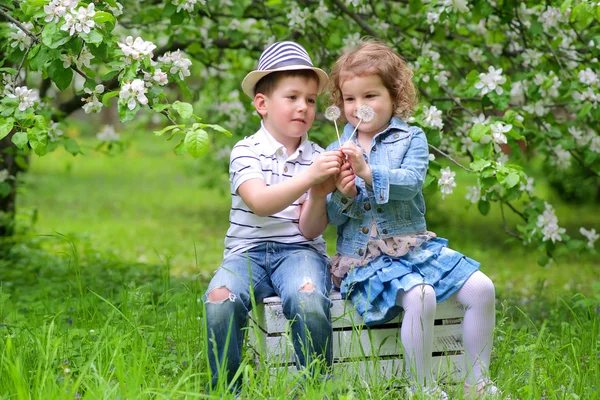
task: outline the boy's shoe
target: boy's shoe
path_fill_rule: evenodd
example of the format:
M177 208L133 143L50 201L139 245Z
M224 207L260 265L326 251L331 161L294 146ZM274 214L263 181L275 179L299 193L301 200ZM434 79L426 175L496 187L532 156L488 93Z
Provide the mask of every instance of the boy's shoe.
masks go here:
M464 387L464 391L465 399L502 399L502 392L499 388L495 386L493 382L489 380L483 380L474 385L471 385L465 382Z
M442 390L439 386L435 385L430 387L420 388L418 389L414 387L407 388L408 396L410 398L415 398L419 399L420 398L430 400L449 400L449 397L446 392Z

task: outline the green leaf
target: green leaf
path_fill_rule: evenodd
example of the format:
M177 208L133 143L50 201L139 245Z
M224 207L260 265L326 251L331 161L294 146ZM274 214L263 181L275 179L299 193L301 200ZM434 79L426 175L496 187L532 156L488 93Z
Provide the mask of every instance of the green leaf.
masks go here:
M12 129L14 125L14 119L12 118L6 118L8 119L1 118L0 121L0 140L5 138L10 132Z
M44 28L42 32L42 42L51 49L55 49L69 41L71 37L68 32L60 30L57 24L53 23L48 23Z
M489 213L491 206L489 201L479 200L478 203L478 208L481 214L485 216L486 215Z
M477 124L473 126L470 132L470 136L473 141L478 142L486 135L490 132L491 128L487 125L481 124L482 123L477 123Z
M10 183L6 182L2 182L1 184L0 182L0 198L2 198L6 197L12 192L12 188Z
M509 189L517 185L520 181L520 176L518 173L512 172L499 182L506 188Z
M545 253L541 254L540 254L537 260L538 265L544 267L549 263L550 259Z
M480 171L487 167L491 165L490 161L483 159L477 158L470 164L470 168L475 171Z
M571 12L570 17L570 21L573 22L578 30L581 30L588 26L594 19L594 14L592 6L586 2L582 2L574 7Z
M192 116L193 112L193 107L191 104L183 102L177 101L173 103L172 108L179 113L180 116L184 119L188 119Z
M571 7L572 1L573 0L564 0L560 7L561 14L565 14L566 10Z
M591 102L588 102L584 103L577 115L579 118L583 118L587 117L589 113L592 108L592 104Z
M201 157L207 153L209 149L209 138L207 132L201 129L199 130L193 130L188 132L184 140L185 144L185 148L187 152L195 158Z
M113 24L114 25L116 21L113 15L107 12L100 11L96 11L95 16L94 14L93 20L98 23L102 23L109 22Z
M12 137L11 140L19 149L24 150L27 146L28 140L27 133L22 131L18 131L20 132L16 132Z
M170 131L174 129L180 128L184 128L186 126L184 125L170 125L164 128L159 131L154 131L154 132L156 136L161 136L165 133Z
M181 155L185 153L185 138L181 140L181 141L173 150L176 155Z
M108 92L103 95L102 98L102 102L105 107L110 107L111 105L110 99L118 95L119 93L119 91L111 91L113 92Z
M78 143L78 142L71 138L65 138L63 145L64 145L65 150L72 154L74 157L78 154L83 154Z
M206 127L210 128L216 131L224 134L229 137L231 137L232 136L230 132L226 129L220 126L221 125L209 124L205 124L205 128Z
M69 87L73 77L73 72L70 68L64 69L62 60L54 60L49 66L47 71L49 76L54 82L60 90L64 90Z
M87 43L99 45L103 41L103 37L99 32L95 30L91 30L90 33L80 32L79 34L82 39Z
M135 116L137 112L140 108L136 103L136 107L132 110L128 109L127 103L120 101L118 104L118 109L120 122L126 122L132 120Z

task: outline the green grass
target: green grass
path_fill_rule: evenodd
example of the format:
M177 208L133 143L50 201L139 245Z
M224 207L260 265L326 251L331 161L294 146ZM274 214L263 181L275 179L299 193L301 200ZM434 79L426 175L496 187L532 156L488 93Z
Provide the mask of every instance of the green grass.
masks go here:
M210 162L172 155L172 144L150 137L138 137L126 153L109 157L90 151L87 156L74 158L60 151L32 161L32 169L25 177L18 200L19 220L23 226L37 210L38 219L29 234L0 254L0 399L118 398L202 398L208 377L201 297L208 280L221 261L224 234L227 230L229 203L226 171ZM438 195L428 197L428 228L449 239L452 247L482 262L482 270L494 280L498 295L498 320L491 372L498 385L514 399L599 399L600 365L600 292L598 263L593 255L561 255L556 262L544 268L536 265L537 253L507 239L498 208L483 218L474 207L467 208L462 198L473 178L458 171L456 192L444 200ZM387 389L396 382L346 377L333 381L308 379L300 386L298 374L279 373L271 380L264 365L257 368L248 360L243 372L246 384L241 398L337 398L406 398L402 392ZM600 216L597 205L571 205L559 203L538 175L538 190L552 197L560 223L575 237L580 226L599 228ZM325 235L333 254L334 231L329 229ZM460 389L447 387L459 399ZM509 227L518 221L510 215Z

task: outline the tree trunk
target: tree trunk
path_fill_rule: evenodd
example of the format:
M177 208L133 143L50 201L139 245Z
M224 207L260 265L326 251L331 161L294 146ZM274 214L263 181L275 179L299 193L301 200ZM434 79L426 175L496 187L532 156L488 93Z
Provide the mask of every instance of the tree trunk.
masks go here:
M10 141L14 133L14 129L10 134L0 141L0 171L7 169L10 177L6 182L10 184L11 190L9 194L4 197L0 196L0 238L11 236L14 232L16 203L17 181L18 174L25 170L17 164L16 159L19 152L18 148ZM23 158L24 162L28 162L24 156Z

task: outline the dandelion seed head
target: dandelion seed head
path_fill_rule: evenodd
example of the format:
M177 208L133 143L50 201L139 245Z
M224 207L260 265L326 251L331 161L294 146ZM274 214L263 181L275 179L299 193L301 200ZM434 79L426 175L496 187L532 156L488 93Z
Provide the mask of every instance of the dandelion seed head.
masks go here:
M334 105L333 105L328 107L327 108L324 114L325 118L331 121L334 121L340 118L341 114L340 108Z
M375 111L369 106L366 105L362 105L357 109L356 113L356 117L363 121L364 122L370 122L375 116Z

